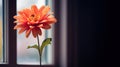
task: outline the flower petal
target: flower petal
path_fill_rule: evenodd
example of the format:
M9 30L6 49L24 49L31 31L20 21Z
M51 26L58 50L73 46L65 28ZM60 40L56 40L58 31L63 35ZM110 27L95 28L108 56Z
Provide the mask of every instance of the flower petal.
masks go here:
M42 18L46 15L47 15L50 10L50 8L51 7L47 6L42 10L41 16L42 14L41 18Z
M36 27L37 28L32 29L32 33L35 39L38 35L42 35L42 33L41 29Z
M44 23L42 27L44 29L50 29L52 27L49 25L50 24Z
M56 23L58 21L54 18L48 18L47 20L48 24Z
M37 31L39 35L42 35L42 32L40 28L38 31Z
M28 28L29 26L25 23L18 23L20 24L16 23L18 24L13 28L15 29L22 28L26 28L24 27Z
M31 32L31 29L30 29L26 31L26 38L28 38Z
M21 22L26 22L26 19L21 16L14 16L13 18L17 20L17 21L23 23Z
M30 9L24 9L23 11L26 16L29 17L31 14L32 13Z
M36 38L38 34L37 35L37 31L34 27L34 29L32 29L32 33L34 37L35 38Z
M38 14L38 9L36 5L32 5L31 9L33 13L34 14Z
M46 7L44 6L45 5L41 6L39 10L39 14L41 14L42 10Z
M28 16L27 17L23 11L19 11L18 14L23 17L23 19L27 20Z
M23 25L17 25L13 28L16 29L24 27Z
M23 33L26 29L27 28L22 28L19 30L19 34Z

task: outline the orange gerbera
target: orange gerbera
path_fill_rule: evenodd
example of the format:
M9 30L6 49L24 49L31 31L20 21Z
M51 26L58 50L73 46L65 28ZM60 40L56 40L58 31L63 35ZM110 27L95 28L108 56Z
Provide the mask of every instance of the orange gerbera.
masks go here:
M38 9L36 5L32 5L31 9L26 9L28 8L21 10L23 11L19 11L18 14L18 16L14 16L14 19L16 19L15 24L16 22L16 27L15 25L14 29L20 29L19 32L19 34L24 32L25 30L26 32L26 37L28 37L32 31L33 36L36 37L38 35L42 35L42 33L41 28L46 29L50 29L51 28L50 24L52 24L56 22L57 21L56 18L52 15L52 11L50 14L50 7L48 6L42 6L42 7Z

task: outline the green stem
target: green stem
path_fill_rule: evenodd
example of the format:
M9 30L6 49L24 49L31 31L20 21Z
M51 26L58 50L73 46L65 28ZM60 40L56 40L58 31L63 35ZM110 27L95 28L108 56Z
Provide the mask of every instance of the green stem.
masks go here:
M40 52L40 45L39 40L39 36L37 35L38 46L38 50L40 58L40 67L41 67L41 60L42 58Z

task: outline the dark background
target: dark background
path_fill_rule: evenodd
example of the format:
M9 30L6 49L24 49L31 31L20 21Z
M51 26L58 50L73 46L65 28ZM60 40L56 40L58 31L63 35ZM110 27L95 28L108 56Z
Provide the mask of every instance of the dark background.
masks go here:
M111 22L109 22L109 25L108 24L106 16L107 12L107 4L106 0L69 0L68 3L68 52L69 50L68 57L68 67L107 67L109 66L119 64L117 63L116 62L116 56L114 48L110 45L113 44L112 39L113 41L111 33L113 29L111 29L112 27L112 26L108 26L111 24ZM107 28L110 27L111 27L111 28ZM109 20L111 20L110 18Z
M120 26L119 21L119 9L118 2L111 0L108 1L104 0L69 0L68 3L68 22L69 20L68 25L69 25L68 28L69 38L68 36L69 41L68 42L71 48L69 48L69 59L73 58L71 59L73 60L69 60L69 64L68 67L110 67L116 67L120 66L119 63L120 56L119 53L120 52L119 49L120 42L119 35Z

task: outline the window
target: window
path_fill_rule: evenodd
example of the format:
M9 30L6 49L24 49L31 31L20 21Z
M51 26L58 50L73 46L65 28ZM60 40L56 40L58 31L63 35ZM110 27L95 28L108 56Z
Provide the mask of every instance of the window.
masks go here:
M66 22L61 20L62 16L66 17L64 13L60 14L61 10L60 10L62 6L60 4L61 1L57 0L11 0L13 1L5 0L1 0L4 5L2 9L0 11L1 12L3 11L4 13L2 23L4 23L2 28L3 28L2 30L6 31L1 33L5 35L2 38L1 36L2 40L3 43L1 47L5 46L4 47L4 50L2 47L2 53L1 52L0 54L2 54L2 57L1 56L0 58L4 59L5 56L5 61L9 61L8 62L8 64L0 64L0 67L39 67L38 61L40 61L36 59L40 57L37 57L37 52L33 49L27 49L27 45L31 45L35 43L36 43L35 38L34 41L35 42L31 42L34 40L30 40L33 39L31 35L28 40L24 37L24 33L19 35L18 36L17 31L13 30L14 25L13 22L14 21L13 16L16 15L17 11L21 10L21 9L30 7L32 4L36 4L37 6L41 6L43 4L47 4L54 8L51 9L54 10L56 18L58 19L58 23L54 25L55 29L54 28L50 30L46 31L44 31L44 35L41 39L42 41L42 38L51 37L53 38L52 46L49 46L45 48L43 57L42 58L42 65L45 67L60 67L61 64L63 64L62 67L68 67L64 65L68 63L65 61L63 61L67 59L63 57L66 56L66 50L64 46L64 45L68 45L63 42L66 39L61 40L61 39L66 37L62 36L64 33L61 34L62 29L64 29L64 27L62 25L66 26L64 24L60 25L61 23L59 22L64 22L62 23ZM23 50L27 52L25 52L21 51ZM29 40L30 42L27 41ZM62 42L62 47L61 45ZM55 49L52 48L54 47ZM32 55L34 54L35 56ZM7 59L8 56L8 60ZM53 1L55 2L52 2ZM62 21L59 21L60 20Z

